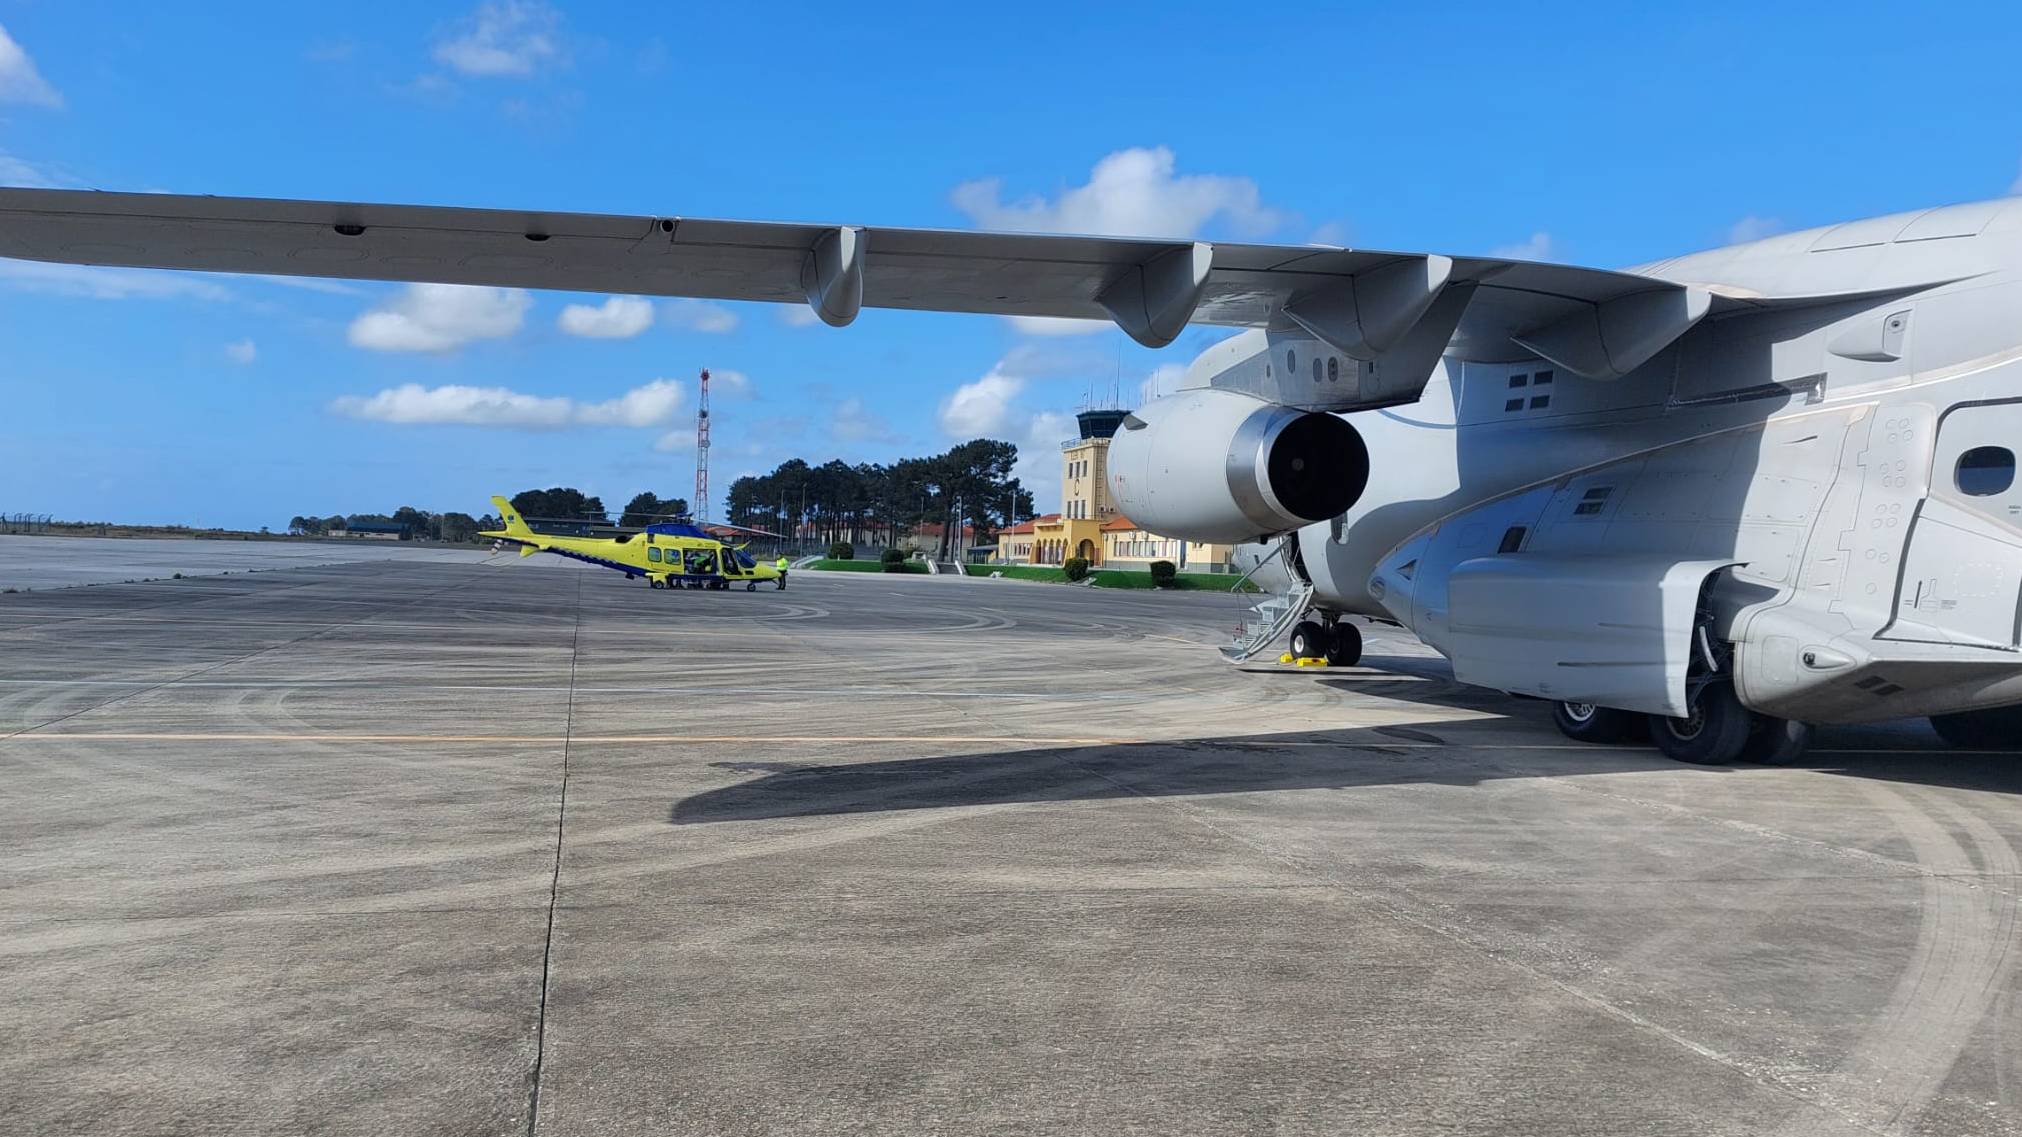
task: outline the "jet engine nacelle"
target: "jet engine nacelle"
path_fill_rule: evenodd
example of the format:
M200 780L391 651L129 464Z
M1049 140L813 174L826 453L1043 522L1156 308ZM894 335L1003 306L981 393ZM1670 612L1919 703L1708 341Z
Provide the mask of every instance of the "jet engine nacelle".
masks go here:
M1289 531L1342 514L1360 497L1369 477L1369 453L1358 431L1344 419L1331 414L1302 411L1226 390L1196 389L1154 400L1126 418L1109 446L1108 469L1113 497L1122 512L1144 529L1164 536L1213 543L1238 543Z

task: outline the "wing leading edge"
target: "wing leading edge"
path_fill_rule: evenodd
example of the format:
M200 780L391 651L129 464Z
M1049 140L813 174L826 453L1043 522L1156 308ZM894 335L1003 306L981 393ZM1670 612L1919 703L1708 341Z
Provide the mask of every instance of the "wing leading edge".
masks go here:
M1299 327L1355 358L1377 360L1410 344L1414 361L1428 339L1445 340L1466 359L1518 359L1541 356L1595 378L1623 375L1718 306L1744 304L1662 279L1614 271L1530 262L1313 246L1201 242L266 199L0 188L0 256L76 264L473 285L809 304L825 322L841 327L867 307L1111 320L1145 346L1164 347L1188 324Z

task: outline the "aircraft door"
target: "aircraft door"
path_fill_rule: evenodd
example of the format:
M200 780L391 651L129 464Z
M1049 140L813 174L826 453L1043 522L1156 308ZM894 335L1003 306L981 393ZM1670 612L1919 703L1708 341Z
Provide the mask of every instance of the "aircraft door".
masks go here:
M1917 507L1905 555L1894 620L1882 638L2016 649L2022 618L2022 481L2017 480L2016 447L2022 444L2022 399L1954 406L1939 420L1928 496Z

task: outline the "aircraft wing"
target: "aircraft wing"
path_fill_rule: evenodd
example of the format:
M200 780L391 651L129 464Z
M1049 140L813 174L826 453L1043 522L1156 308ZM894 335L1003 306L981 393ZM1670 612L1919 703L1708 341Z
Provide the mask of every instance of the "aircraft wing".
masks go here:
M1094 237L266 199L0 188L0 256L79 264L805 303L830 325L847 325L863 306L1111 321L1148 347L1165 346L1188 324L1300 327L1357 359L1382 362L1404 352L1412 369L1446 351L1473 359L1548 358L1578 373L1611 378L1632 369L1717 305L1749 303L1657 278L1614 271L1511 260L1328 247Z

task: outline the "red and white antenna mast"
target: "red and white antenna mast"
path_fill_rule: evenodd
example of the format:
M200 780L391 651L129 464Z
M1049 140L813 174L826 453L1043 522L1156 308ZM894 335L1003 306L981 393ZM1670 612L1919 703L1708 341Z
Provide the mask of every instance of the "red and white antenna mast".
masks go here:
M709 371L705 368L700 371L700 394L697 421L697 436L694 502L690 508L699 524L708 522L710 505L709 484L710 419L709 414Z

